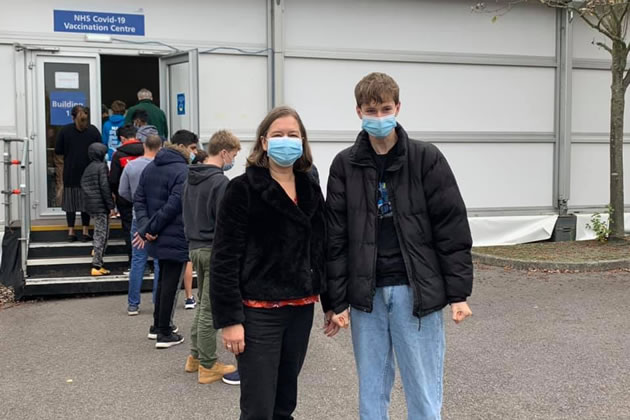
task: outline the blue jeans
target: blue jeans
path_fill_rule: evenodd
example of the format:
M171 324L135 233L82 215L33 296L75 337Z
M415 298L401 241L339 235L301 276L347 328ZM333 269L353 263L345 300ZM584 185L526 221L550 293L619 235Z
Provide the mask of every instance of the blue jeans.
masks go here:
M420 319L412 315L413 301L413 293L408 285L377 288L373 301L373 311L368 313L352 309L352 339L359 380L360 420L384 420L389 418L388 411L395 374L395 359L398 364L404 389L409 420L432 420L441 418L443 371L443 365L445 349L445 337L442 312L438 311L425 316Z
M141 288L143 280L145 268L148 259L148 255L146 249L139 249L133 246L132 247L132 253L131 268L129 276L128 299L128 306L139 306L141 301ZM155 295L157 288L157 282L159 274L159 267L158 260L154 259L153 303L155 303ZM135 217L132 221L131 232L132 241L137 229Z

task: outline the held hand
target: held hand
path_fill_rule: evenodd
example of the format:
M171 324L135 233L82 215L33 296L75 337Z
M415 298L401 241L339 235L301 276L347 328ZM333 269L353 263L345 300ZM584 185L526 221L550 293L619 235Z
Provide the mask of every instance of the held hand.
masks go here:
M337 334L339 330L339 326L332 321L333 316L335 315L333 311L332 310L325 312L324 333L327 337L332 337Z
M158 235L152 235L148 233L146 233L145 236L147 241L155 241L158 237Z
M452 316L453 321L457 324L461 323L464 320L472 315L472 311L471 310L466 302L460 302L451 304Z
M237 324L227 327L223 328L222 335L223 343L227 350L231 352L235 355L239 355L245 351L244 328L242 324Z
M350 314L348 309L347 309L342 312L333 316L332 318L332 322L336 324L339 328L348 328L350 321Z
M114 218L116 215L116 211L113 209L110 210L110 214L109 216L110 218Z
M137 249L144 249L145 243L145 241L141 238L137 232L136 232L132 241L132 245Z

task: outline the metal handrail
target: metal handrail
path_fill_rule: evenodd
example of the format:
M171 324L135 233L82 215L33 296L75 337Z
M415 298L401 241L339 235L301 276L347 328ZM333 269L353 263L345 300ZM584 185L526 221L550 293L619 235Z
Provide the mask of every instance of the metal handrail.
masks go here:
M3 194L5 198L5 225L11 227L12 215L11 200L14 195L19 195L20 199L18 203L18 216L20 224L20 233L21 261L22 269L25 277L27 274L27 260L30 241L31 221L31 215L30 210L31 204L30 167L31 163L30 158L30 139L26 138L8 137L0 138L4 145L3 149L4 171L5 177ZM13 161L11 158L11 143L22 143L22 157L21 161ZM19 189L12 189L11 184L11 165L19 165L20 168L18 177L19 181Z

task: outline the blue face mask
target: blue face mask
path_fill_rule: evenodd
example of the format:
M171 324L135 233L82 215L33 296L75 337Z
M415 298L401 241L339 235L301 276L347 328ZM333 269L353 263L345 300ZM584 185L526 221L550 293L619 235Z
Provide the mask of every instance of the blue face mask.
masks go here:
M192 152L190 152L190 156L189 156L191 164L193 162L196 157L196 154Z
M393 114L378 118L379 117L362 116L362 127L369 135L378 139L385 139L392 131L397 125L396 120L396 116Z
M268 148L267 152L270 159L271 159L277 164L282 167L290 167L303 155L302 139L295 137L274 137L269 139L268 140Z
M224 172L227 171L228 171L234 167L234 162L229 162L231 163L224 163L223 168L222 168Z

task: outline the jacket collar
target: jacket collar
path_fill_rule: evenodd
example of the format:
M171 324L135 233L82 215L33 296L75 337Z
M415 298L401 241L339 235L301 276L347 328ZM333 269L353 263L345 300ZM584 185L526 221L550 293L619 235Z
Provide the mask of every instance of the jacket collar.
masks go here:
M358 135L354 145L352 147L350 154L350 163L357 166L366 166L375 167L374 158L374 151L369 140L369 136L365 130L362 130ZM400 124L397 124L396 128L395 128L398 139L395 149L396 149L396 154L388 166L386 171L396 171L402 166L406 159L409 140L407 133Z
M298 198L298 205L295 204L282 188L279 183L272 178L270 172L267 168L255 167L248 167L246 170L248 180L253 189L260 193L262 200L292 220L306 226L310 226L310 220L317 210L318 206L318 195L316 189L317 187L306 173L299 172L295 172L296 189Z

